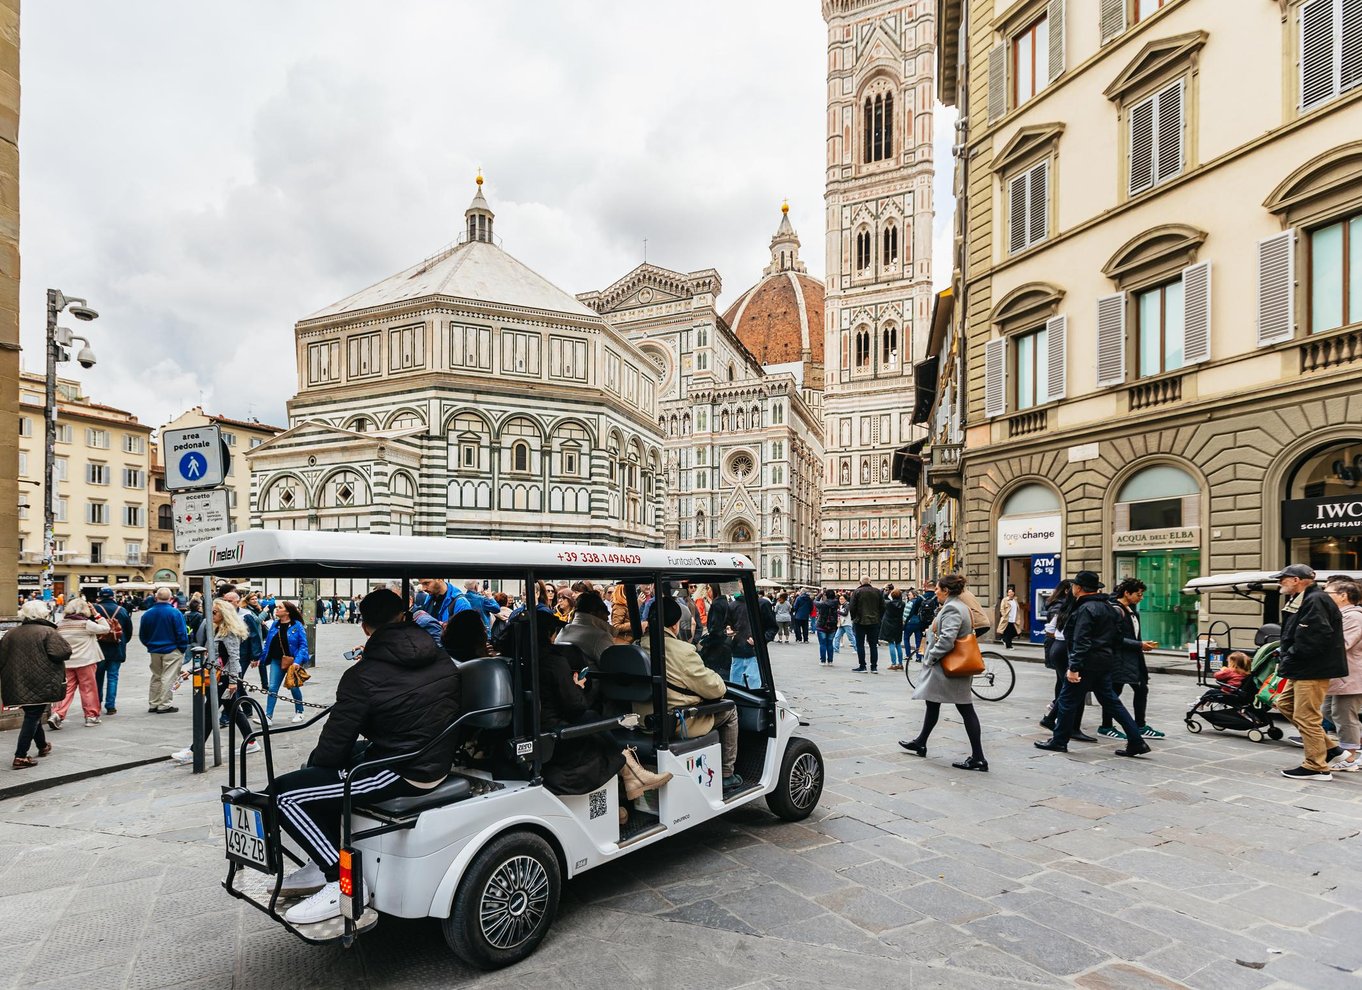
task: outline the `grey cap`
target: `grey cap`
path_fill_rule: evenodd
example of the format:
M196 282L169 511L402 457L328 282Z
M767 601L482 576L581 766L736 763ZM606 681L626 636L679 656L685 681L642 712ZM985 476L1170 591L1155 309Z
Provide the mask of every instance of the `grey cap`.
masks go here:
M1316 573L1314 569L1304 564L1292 564L1272 576L1273 579L1279 580L1284 577L1312 580L1316 578Z

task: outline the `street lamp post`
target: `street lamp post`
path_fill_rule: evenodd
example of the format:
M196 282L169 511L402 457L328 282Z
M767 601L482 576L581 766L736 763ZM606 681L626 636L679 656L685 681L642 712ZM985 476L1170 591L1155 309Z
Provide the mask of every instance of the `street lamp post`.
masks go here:
M51 601L53 597L55 551L55 517L56 497L54 481L57 420L57 364L70 358L61 348L79 338L85 345L78 356L79 363L86 368L94 366L95 359L87 340L57 326L58 315L67 308L75 318L87 322L97 318L98 314L86 304L86 300L65 297L61 290L47 289L45 409L44 486L44 547L42 581L43 600Z

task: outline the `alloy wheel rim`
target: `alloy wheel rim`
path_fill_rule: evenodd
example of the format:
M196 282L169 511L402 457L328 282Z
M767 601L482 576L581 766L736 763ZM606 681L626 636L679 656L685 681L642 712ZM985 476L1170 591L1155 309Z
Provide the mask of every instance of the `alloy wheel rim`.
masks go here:
M484 888L479 909L480 926L485 939L496 949L509 950L523 944L537 930L547 911L550 887L548 875L542 864L533 857L521 855L505 860L492 874Z
M791 802L801 811L810 807L816 797L821 779L821 769L817 761L811 753L803 753L792 764L789 776L789 791Z

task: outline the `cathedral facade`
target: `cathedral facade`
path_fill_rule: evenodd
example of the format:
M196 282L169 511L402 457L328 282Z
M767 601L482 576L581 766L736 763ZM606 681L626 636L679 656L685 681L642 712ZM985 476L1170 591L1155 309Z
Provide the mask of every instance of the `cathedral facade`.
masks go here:
M860 577L905 583L917 580L917 537L912 511L913 495L891 479L892 452L915 438L911 421L914 362L923 355L932 302L932 114L934 87L934 0L824 0L822 9L828 32L828 115L826 193L826 328L823 413L827 454L820 517L822 582L853 585Z
M479 189L465 216L465 233L448 249L299 321L295 327L298 392L288 403L289 429L251 450L253 527L660 546L666 491L663 445L658 423L658 370L651 357L619 334L596 313L516 260L495 242L493 213L484 197Z
M644 263L603 290L578 296L646 354L660 374L657 424L664 438L668 499L662 527L666 546L688 549L722 548L750 556L762 577L784 585L817 583L817 513L823 457L821 437L822 285L805 275L797 238L785 213L771 245L772 260L761 281L744 293L722 317L715 306L723 284L713 268L684 274Z

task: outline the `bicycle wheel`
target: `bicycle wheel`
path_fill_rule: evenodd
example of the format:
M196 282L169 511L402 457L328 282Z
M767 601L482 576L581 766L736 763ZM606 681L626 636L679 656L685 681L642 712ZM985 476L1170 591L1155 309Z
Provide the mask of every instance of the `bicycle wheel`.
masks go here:
M911 688L916 688L916 683L914 676L914 664L917 662L910 658L906 658L904 664L904 670L907 681ZM918 678L921 679L922 666L917 664Z
M1010 661L1002 654L992 651L984 651L982 655L985 665L985 671L974 677L971 686L972 693L983 701L1001 701L1009 695L1015 686L1015 671Z

